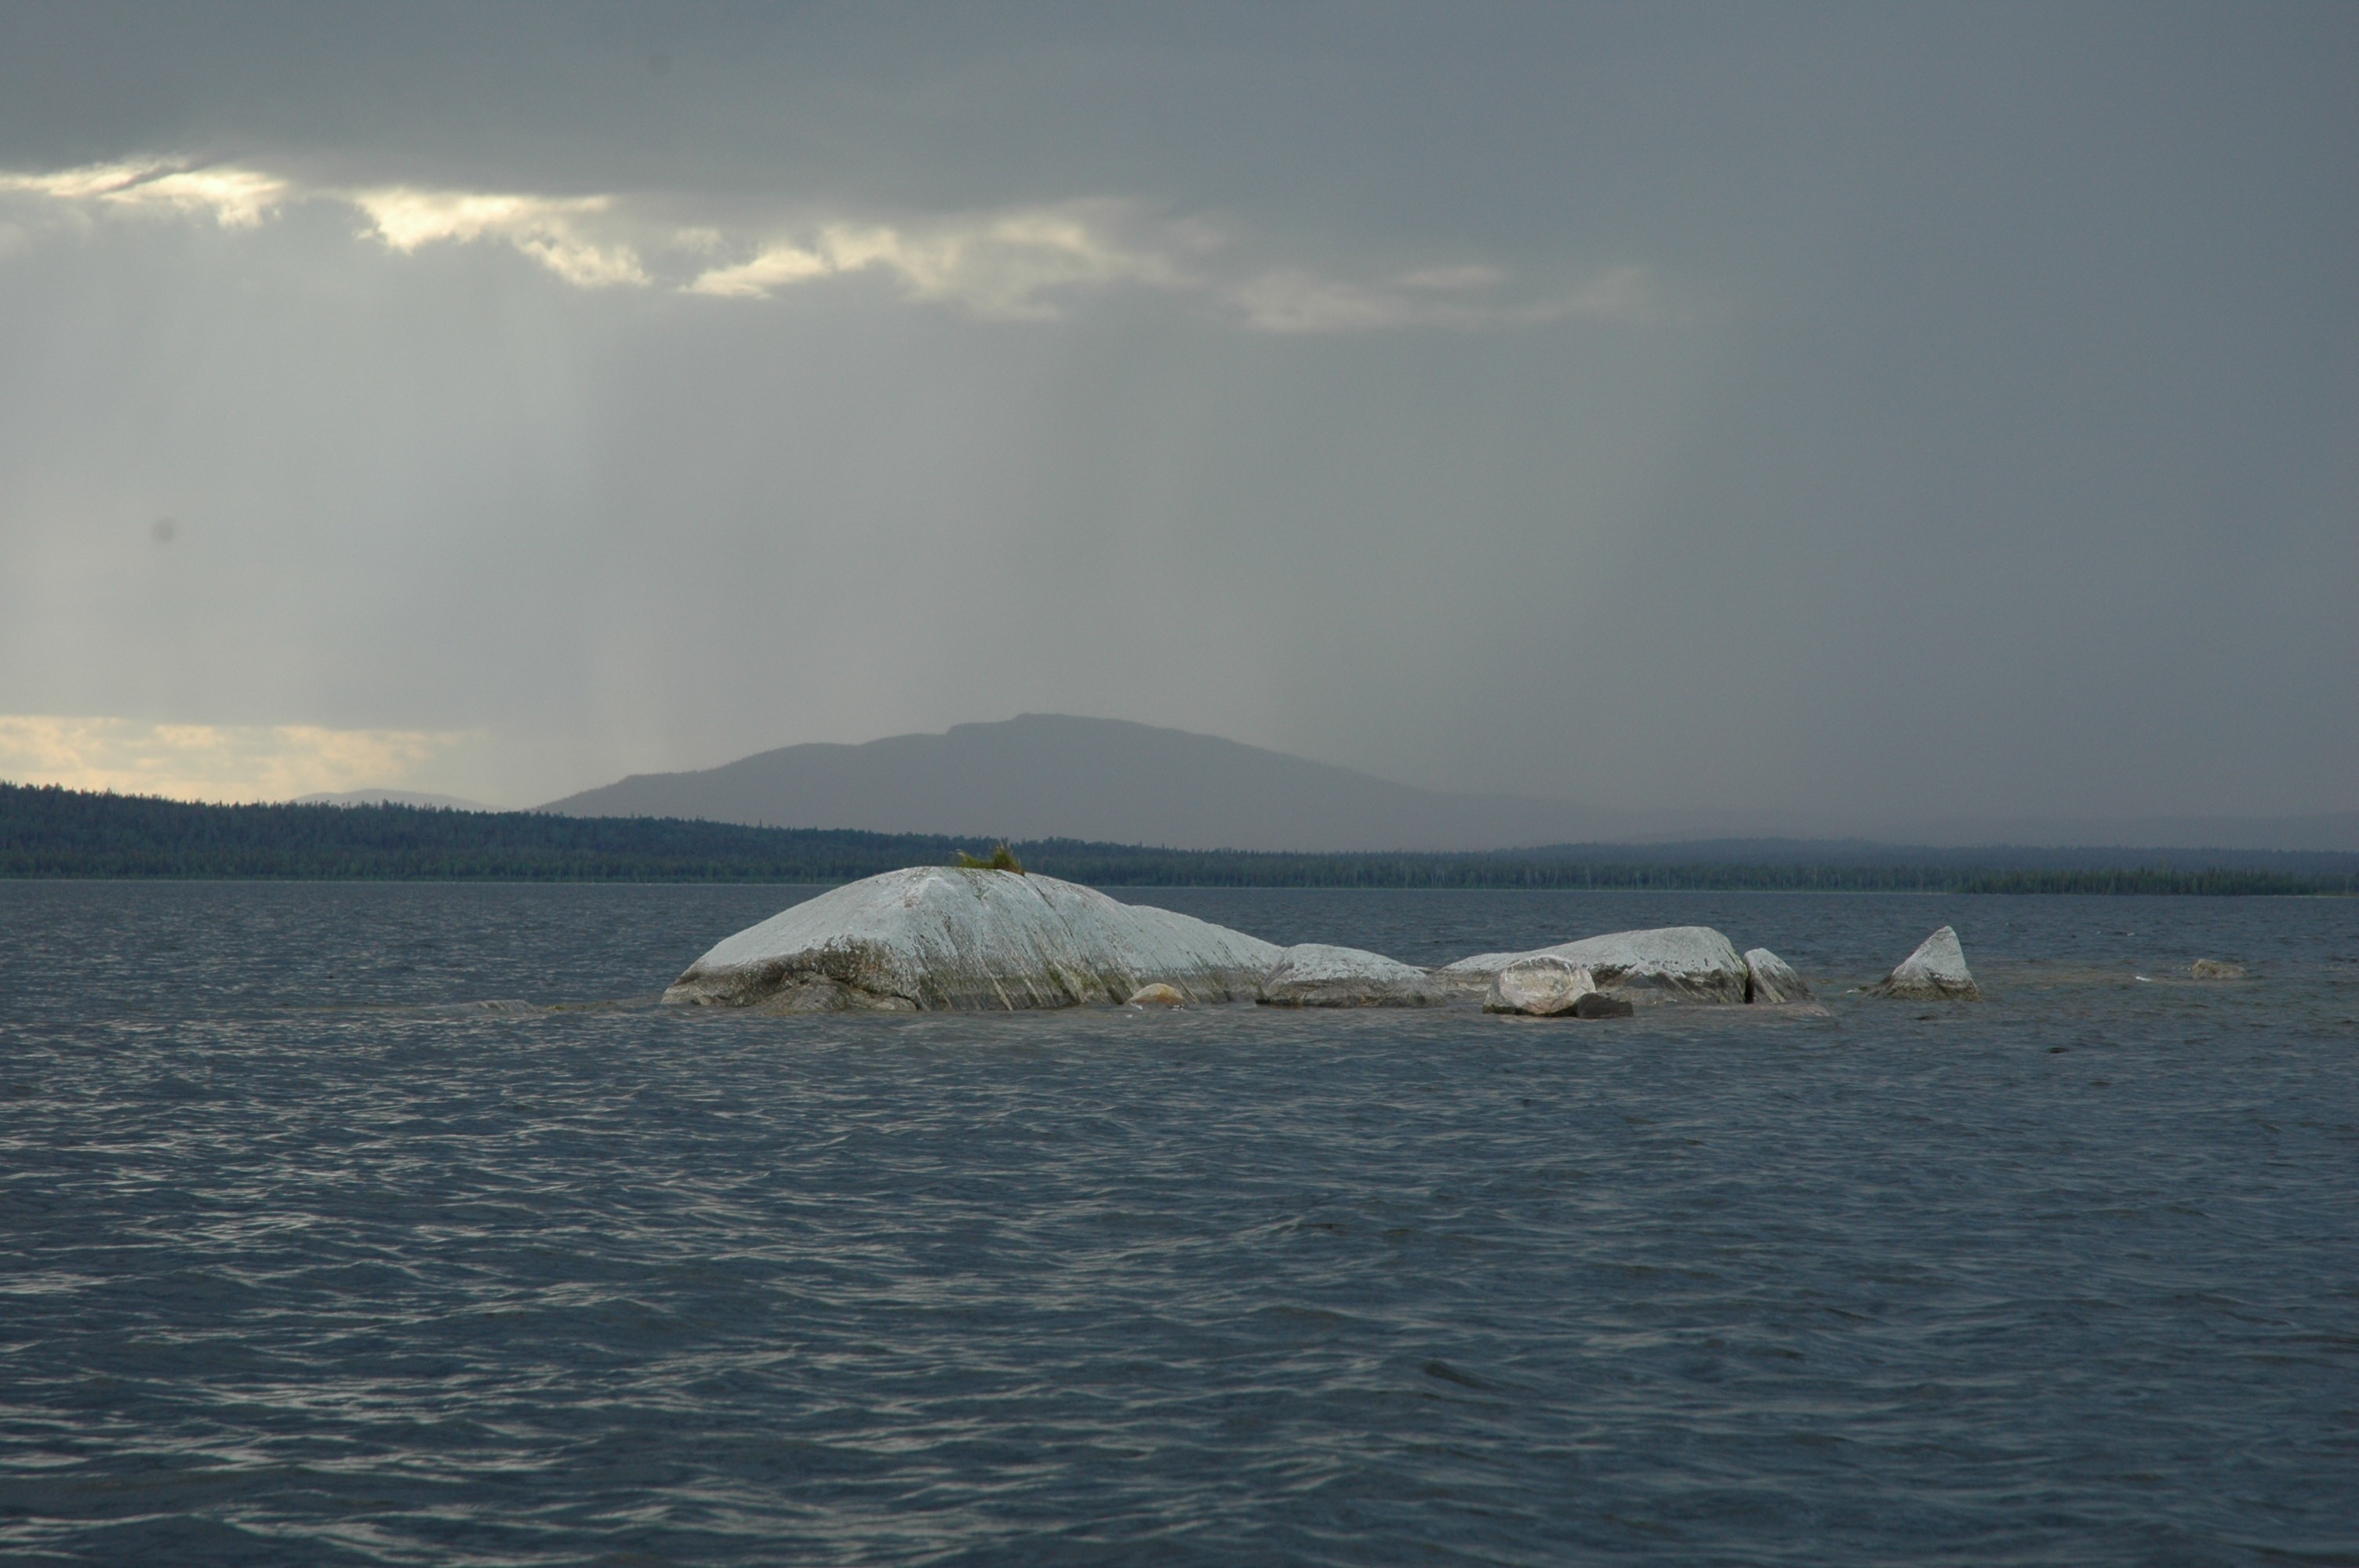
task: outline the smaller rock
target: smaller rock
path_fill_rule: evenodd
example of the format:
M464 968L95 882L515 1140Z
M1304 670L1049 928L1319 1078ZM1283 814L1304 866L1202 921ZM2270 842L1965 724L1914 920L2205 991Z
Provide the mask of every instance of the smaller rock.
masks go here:
M1636 1009L1633 1001L1625 998L1595 991L1582 995L1571 1010L1573 1017L1586 1020L1633 1017Z
M1541 954L1516 959L1497 971L1484 1000L1485 1011L1550 1017L1574 1012L1582 999L1597 994L1593 973L1588 968L1552 955Z
M2190 978L2200 981L2233 980L2245 979L2248 971L2243 964L2233 961L2204 959L2193 962L2190 967Z
M1305 944L1287 948L1261 985L1256 1000L1264 1005L1295 1007L1385 1007L1436 1005L1453 999L1458 989L1450 982L1437 980L1426 971L1372 952L1321 944Z
M1865 989L1870 995L1912 1000L1980 1000L1981 993L1965 963L1961 944L1952 927L1945 925L1931 935L1883 980Z
M1186 998L1179 989L1169 984L1158 982L1141 987L1129 997L1127 1005L1142 1007L1178 1007L1186 1005Z
M1461 959L1441 971L1444 976L1478 986L1511 964L1527 957L1552 957L1589 968L1598 989L1625 997L1641 1007L1667 1003L1742 1003L1745 1000L1747 976L1742 957L1724 935L1712 928L1689 926L1613 933L1525 953L1489 953Z
M1745 952L1744 958L1748 972L1747 1002L1758 1004L1780 1004L1812 1000L1812 992L1796 971L1775 954L1764 947Z

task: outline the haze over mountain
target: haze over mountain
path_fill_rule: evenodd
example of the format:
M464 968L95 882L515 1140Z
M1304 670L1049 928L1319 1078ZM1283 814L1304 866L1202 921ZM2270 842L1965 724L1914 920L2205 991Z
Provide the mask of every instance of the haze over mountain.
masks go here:
M1542 798L1436 792L1217 737L1106 719L1029 713L1004 722L957 724L942 734L907 734L860 744L802 744L763 752L711 770L636 775L541 806L564 815L679 816L753 825L1036 838L1060 837L1188 849L1322 850L1499 849L1572 842L1652 841L1743 835L1874 838L1909 843L2123 844L2300 849L2359 849L2359 814L2278 819L2200 818L2045 822L1996 820L1860 824L1756 814L1613 810Z

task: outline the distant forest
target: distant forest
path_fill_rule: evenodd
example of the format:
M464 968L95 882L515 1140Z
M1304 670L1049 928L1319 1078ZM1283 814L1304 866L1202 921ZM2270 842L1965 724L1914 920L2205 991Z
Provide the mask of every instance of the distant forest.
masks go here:
M0 878L840 882L909 865L945 864L992 841L974 838L760 827L678 819L574 817L537 813L474 813L407 806L223 806L0 784ZM1791 840L1738 840L1663 845L1571 845L1486 853L1302 853L1183 850L1049 838L1013 845L1027 869L1093 885L1515 889L1847 891L2048 893L2349 895L2359 892L2359 854L2009 848L1943 849Z

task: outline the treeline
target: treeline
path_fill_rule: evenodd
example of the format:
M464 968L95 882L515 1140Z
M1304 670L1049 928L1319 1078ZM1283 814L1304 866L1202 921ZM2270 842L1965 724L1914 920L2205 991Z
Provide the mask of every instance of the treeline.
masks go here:
M946 863L987 843L946 836L758 827L679 819L571 817L534 813L473 813L401 806L218 806L0 784L0 877L631 881L840 882L908 865ZM1050 838L1014 845L1027 869L1097 885L1473 889L1807 891L2256 895L2359 893L2359 856L2303 856L2300 871L2246 864L1969 864L1956 852L1927 853L1916 863L1870 863L1855 847L1832 847L1823 863L1793 857L1794 846L1724 859L1736 846L1573 846L1496 853L1289 853L1178 850Z

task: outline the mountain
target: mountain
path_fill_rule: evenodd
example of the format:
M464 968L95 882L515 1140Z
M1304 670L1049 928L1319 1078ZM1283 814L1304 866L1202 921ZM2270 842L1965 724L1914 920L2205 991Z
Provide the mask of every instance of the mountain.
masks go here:
M477 812L494 812L501 808L461 797L425 793L386 789L364 789L352 791L317 793L298 797L292 804L350 806L391 805Z
M902 735L858 745L804 743L698 772L636 775L540 807L564 815L679 816L753 825L1023 838L1071 838L1182 849L1321 850L1476 849L1638 837L1712 824L1658 814L1599 810L1554 800L1431 792L1233 741L1118 720L1028 713L1006 722L958 724L943 734Z
M2359 850L2359 811L2270 816L2206 816L2094 817L1994 817L1905 820L1878 827L1877 837L1886 842L1940 846L2142 846L2167 849L2205 848L2285 852L2347 852Z
M747 825L1030 839L1059 838L1168 848L1333 851L1506 849L1548 845L1777 838L1804 840L1841 853L1843 841L1938 847L2094 846L2321 852L2359 850L2359 812L2292 816L2004 818L1857 821L1757 814L1616 810L1539 798L1433 792L1229 740L1120 720L1037 714L853 745L804 743L698 772L636 775L538 808L579 816L668 816Z

